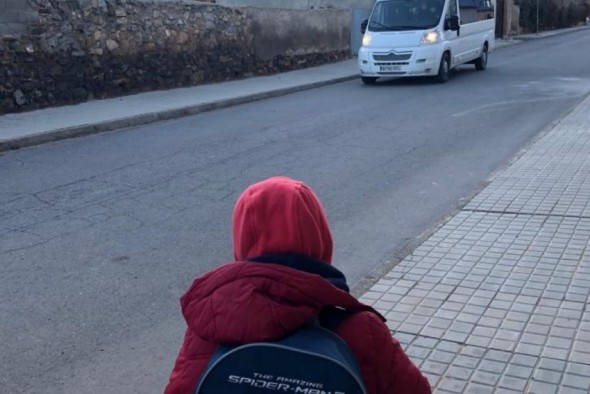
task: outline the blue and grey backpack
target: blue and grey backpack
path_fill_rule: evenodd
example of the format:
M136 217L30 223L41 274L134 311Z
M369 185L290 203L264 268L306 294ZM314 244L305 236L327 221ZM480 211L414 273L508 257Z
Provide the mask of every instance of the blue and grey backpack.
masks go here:
M347 344L333 332L334 324L320 325L319 320L315 319L307 325L297 330L285 338L275 342L260 342L234 346L224 345L220 346L211 359L196 387L196 394L259 394L282 393L317 394L366 394L358 364Z

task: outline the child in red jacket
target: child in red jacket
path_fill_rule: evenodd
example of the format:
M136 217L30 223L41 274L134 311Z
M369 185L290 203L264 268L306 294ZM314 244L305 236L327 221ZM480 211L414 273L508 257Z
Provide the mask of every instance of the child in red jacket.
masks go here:
M327 308L338 307L349 311L348 317L338 325L335 331L348 345L357 359L368 394L413 394L432 393L428 381L406 355L397 340L392 337L381 315L369 307L362 304L349 294L345 276L330 264L332 256L332 239L324 209L314 192L302 182L285 177L272 177L247 188L238 199L233 213L233 247L235 260L197 278L181 299L181 305L188 327L165 393L193 393L200 377L219 343L245 343L278 340L311 320Z

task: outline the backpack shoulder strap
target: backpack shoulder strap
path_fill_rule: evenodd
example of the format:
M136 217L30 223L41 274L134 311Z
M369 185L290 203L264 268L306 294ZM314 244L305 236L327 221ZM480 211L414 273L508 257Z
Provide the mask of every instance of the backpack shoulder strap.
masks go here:
M343 322L358 311L351 311L335 307L329 307L323 309L320 313L318 317L319 323L322 327L334 332L339 326Z

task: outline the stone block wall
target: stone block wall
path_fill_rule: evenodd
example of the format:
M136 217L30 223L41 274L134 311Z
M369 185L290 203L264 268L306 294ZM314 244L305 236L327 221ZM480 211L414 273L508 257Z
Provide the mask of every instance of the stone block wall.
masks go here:
M0 33L0 113L14 112L161 89L166 89L267 74L340 60L350 56L350 10L263 10L251 8L232 8L188 0L167 1L125 0L0 0L5 20L22 20L18 29ZM17 2L22 8L13 7Z

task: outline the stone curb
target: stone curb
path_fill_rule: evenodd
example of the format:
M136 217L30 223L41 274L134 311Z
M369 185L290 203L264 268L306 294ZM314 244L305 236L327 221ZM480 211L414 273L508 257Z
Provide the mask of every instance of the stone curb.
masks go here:
M566 29L554 30L541 32L537 35L534 33L522 35L518 35L507 37L512 40L523 41L529 41L541 39L556 36L563 35L575 32L582 30L586 30L590 29L590 25L583 25L585 26L580 26L572 28Z
M252 102L280 96L356 79L359 75L355 74L323 81L309 83L297 86L279 89L201 104L120 118L91 124L85 124L49 131L8 140L0 141L0 152L8 151L61 140L111 131L122 128L144 125L160 121L169 120Z

